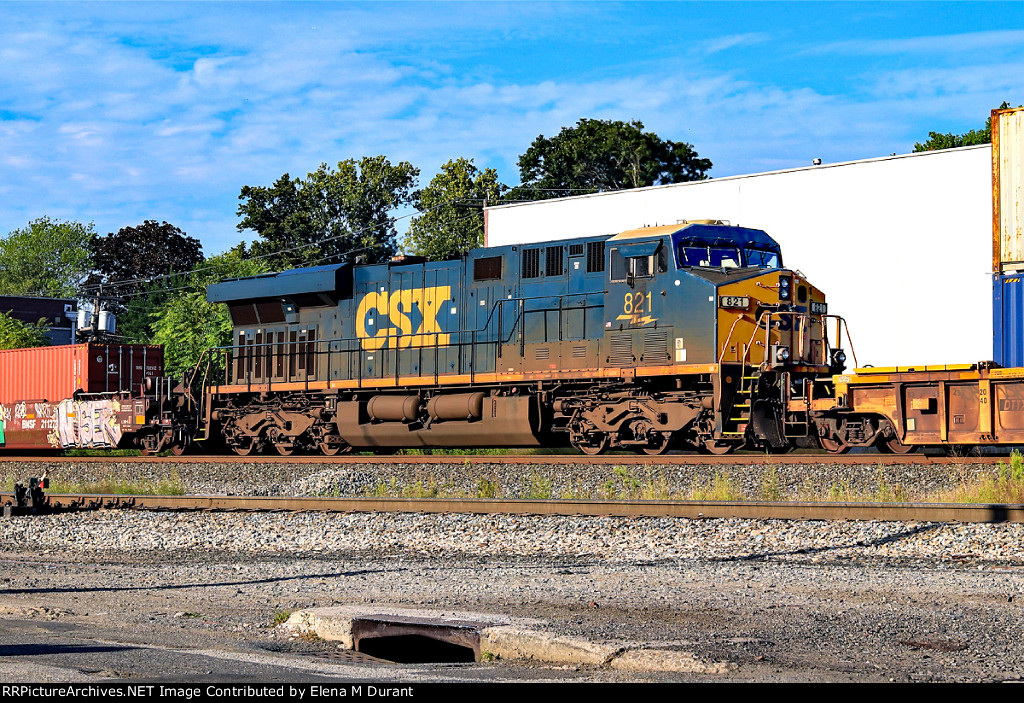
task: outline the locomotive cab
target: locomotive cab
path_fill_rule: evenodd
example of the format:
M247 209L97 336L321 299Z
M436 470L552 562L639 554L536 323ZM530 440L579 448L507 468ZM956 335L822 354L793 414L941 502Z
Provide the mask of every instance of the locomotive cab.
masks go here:
M627 367L663 366L683 375L676 383L682 389L691 389L703 398L706 406L689 431L689 443L714 452L728 451L746 443L782 450L795 443L815 443L807 417L815 378L835 372L846 355L829 341L826 297L799 272L784 268L780 245L761 230L731 226L714 220L629 230L609 239L609 272L605 338L609 365ZM706 363L711 387L702 387L694 374Z

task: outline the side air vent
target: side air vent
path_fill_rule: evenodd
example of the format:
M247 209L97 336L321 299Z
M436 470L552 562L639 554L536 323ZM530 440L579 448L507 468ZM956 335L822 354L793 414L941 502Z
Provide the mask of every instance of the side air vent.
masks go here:
M668 352L668 335L667 331L652 331L646 333L644 337L644 346L643 353L641 357L641 363L648 365L655 364L663 364L669 362L671 359Z
M605 242L591 242L587 244L587 254L586 273L604 272L605 268Z
M610 341L610 354L608 363L614 366L633 366L635 363L632 346L632 334L628 333L612 334Z

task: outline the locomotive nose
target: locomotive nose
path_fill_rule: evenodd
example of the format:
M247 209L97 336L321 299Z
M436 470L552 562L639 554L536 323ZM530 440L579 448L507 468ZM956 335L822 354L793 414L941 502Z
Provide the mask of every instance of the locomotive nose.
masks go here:
M719 287L719 326L723 331L722 348L727 354L735 350L736 360L780 370L803 367L835 368L837 360L825 340L827 307L823 294L796 271L776 270L752 278L723 285Z

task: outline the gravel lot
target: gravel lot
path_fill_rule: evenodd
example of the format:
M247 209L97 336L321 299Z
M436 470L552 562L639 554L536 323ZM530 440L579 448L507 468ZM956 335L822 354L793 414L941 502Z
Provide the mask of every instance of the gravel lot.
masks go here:
M1015 681L1024 676L1024 525L944 525L908 523L709 520L519 516L97 512L1 521L0 623L25 622L70 628L84 638L103 627L103 641L157 644L177 652L202 647L235 652L330 651L330 643L302 641L272 625L276 616L296 609L347 604L378 603L495 613L546 619L554 632L600 640L691 652L704 661L736 664L728 674L631 674L594 667L524 667L503 661L441 672L459 679L670 680L707 681ZM226 465L238 493L261 481L285 495L328 471L327 466ZM217 485L209 467L178 465L185 486ZM363 678L421 676L421 669L361 668ZM142 674L121 659L89 675L129 677ZM184 664L166 675L187 677L196 674ZM138 465L155 474L166 466L120 464L107 471Z

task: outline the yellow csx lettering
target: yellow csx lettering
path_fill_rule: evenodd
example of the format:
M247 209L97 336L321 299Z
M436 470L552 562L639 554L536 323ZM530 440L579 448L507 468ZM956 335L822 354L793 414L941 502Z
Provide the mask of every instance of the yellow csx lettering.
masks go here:
M374 351L389 345L394 348L420 347L449 344L450 335L442 332L437 319L440 308L452 296L449 285L427 288L368 293L360 301L356 314L356 329L363 350ZM413 329L417 317L421 318L417 328Z

